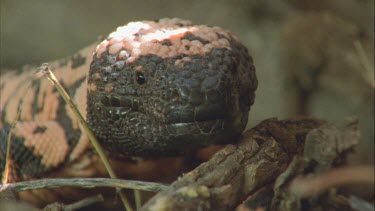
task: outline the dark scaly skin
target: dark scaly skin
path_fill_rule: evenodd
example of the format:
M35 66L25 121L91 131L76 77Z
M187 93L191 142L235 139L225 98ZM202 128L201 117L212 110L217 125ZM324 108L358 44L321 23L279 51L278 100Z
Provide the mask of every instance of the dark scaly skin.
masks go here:
M144 157L167 156L179 154L213 144L232 143L238 139L246 125L250 108L254 101L257 82L253 62L246 48L231 35L228 39L231 48L215 48L204 54L188 55L190 59L181 66L175 65L176 60L181 59L187 55L178 55L168 58L162 58L152 54L141 56L129 64L106 52L99 58L94 56L90 66L91 53L87 53L87 49L67 63L58 61L57 72L61 68L67 66L67 70L60 72L64 77L64 71L88 71L90 65L88 83L96 86L97 91L93 92L88 87L87 102L81 109L87 111L87 120L102 145L115 157L139 156ZM35 148L24 145L25 137L13 136L11 157L20 174L30 177L39 177L53 170L58 166L45 167L43 161L43 157L35 154ZM57 117L50 119L60 125L66 136L66 142L70 147L61 164L71 161L70 156L78 144L79 137L83 134L79 128L72 129L72 120L68 117L65 104L59 95L58 100ZM0 131L0 171L4 168L7 133L13 120L6 119L6 109L1 108ZM75 96L79 89L86 89L86 79L81 73L74 84L64 87ZM39 121L35 118L47 104L37 107L37 101L44 96L37 96L32 104L33 121ZM197 40L207 42L200 37L187 35L180 39ZM114 89L111 93L105 91L108 84L113 85ZM46 129L42 127L35 129L34 133L43 133ZM41 90L37 82L31 86L36 88L35 95ZM78 102L82 96L78 96L74 101ZM3 105L10 105L11 99ZM140 66L144 67L140 70L135 70ZM169 44L167 39L162 42ZM73 73L71 77L76 77Z
M252 60L245 46L231 36L229 40L230 48L215 48L211 51L202 55L198 54L189 56L191 60L182 66L175 66L175 61L184 57L186 55L179 55L169 58L162 58L154 54L141 56L129 65L118 59L118 55L112 55L105 51L99 59L95 57L90 66L89 84L94 84L97 90L88 92L88 122L103 145L106 149L116 155L133 156L158 156L173 155L203 147L212 144L220 144L234 142L239 138L247 123L250 107L254 102L257 80ZM105 89L108 84L114 87L114 91L108 93ZM190 36L180 39L202 40L202 38ZM141 71L135 70L139 66L143 67Z

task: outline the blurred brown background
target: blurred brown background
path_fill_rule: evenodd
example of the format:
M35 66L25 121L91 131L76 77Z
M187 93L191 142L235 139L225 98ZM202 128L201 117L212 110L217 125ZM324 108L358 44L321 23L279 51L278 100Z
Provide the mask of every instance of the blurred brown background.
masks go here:
M197 24L217 25L232 31L240 38L249 49L255 61L259 83L256 100L251 112L248 128L269 117L284 118L299 115L308 115L319 118L323 118L336 123L348 116L358 116L362 133L362 142L357 155L353 157L353 162L374 163L374 0L282 0L278 1L266 0L235 0L231 1L215 0L176 0L172 1L162 0L152 0L138 1L124 0L102 1L98 0L64 1L36 0L1 0L1 71L8 69L18 69L27 64L37 65L44 62L72 55L81 48L94 42L100 35L105 36L117 27L130 21L168 17L178 17L191 20Z

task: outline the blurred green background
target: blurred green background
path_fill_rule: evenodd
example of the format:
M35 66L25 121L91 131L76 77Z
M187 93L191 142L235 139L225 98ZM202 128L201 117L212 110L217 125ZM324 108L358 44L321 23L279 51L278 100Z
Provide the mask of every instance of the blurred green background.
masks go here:
M76 51L107 35L117 27L130 21L159 19L165 17L177 17L191 20L197 24L217 25L232 31L245 43L254 59L259 80L256 100L251 112L248 128L267 118L274 117L283 118L301 115L308 115L319 118L323 118L336 123L348 116L355 116L359 118L362 135L362 142L357 153L352 162L374 163L374 0L318 0L314 1L304 0L282 0L278 1L266 0L234 0L230 1L216 0L176 0L172 1L160 0L150 0L140 1L122 0L102 1L98 0L64 1L38 0L1 0L1 54L0 58L2 74L9 69L19 69L26 64L38 65L44 62L73 55Z

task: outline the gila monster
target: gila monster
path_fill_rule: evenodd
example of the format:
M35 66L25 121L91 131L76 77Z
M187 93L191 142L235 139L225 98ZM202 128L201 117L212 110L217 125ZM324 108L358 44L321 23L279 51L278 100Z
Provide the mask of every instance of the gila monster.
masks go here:
M82 50L70 59L60 60L49 64L56 68L55 74L73 98L103 147L114 157L126 157L137 156L147 158L176 155L213 144L222 144L236 141L246 126L249 110L254 101L257 82L254 65L246 47L230 32L217 27L194 25L189 21L174 18L155 21L132 22L119 28L98 45L93 45ZM7 139L11 124L16 120L19 103L23 101L20 118L12 134L11 151L11 164L19 175L26 175L33 178L38 177L66 163L77 159L90 148L89 140L70 110L53 86L48 80L31 80L35 74L30 67L22 71L2 73L0 85L1 92L0 109L0 171L4 170Z

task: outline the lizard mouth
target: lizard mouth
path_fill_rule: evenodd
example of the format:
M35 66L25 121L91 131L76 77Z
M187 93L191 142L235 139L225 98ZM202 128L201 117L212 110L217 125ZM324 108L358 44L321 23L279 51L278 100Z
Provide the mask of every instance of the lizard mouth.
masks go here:
M226 118L224 114L220 115L215 111L204 113L205 110L196 106L195 108L189 105L184 107L172 106L165 106L164 111L159 113L157 108L147 105L148 110L144 108L145 104L140 101L137 97L129 96L120 96L96 93L95 95L91 95L96 111L91 113L88 117L90 126L105 148L110 151L125 155L129 154L134 155L141 155L146 157L163 154L164 156L179 154L189 150L209 145L213 140L216 143L225 143L235 138L240 134L237 130L230 117ZM202 114L198 116L197 109L202 109ZM141 145L142 148L134 147L136 144ZM189 112L195 112L195 115L190 115ZM204 108L209 109L210 107Z
M172 103L160 100L158 104L160 106L151 106L139 101L137 97L129 96L123 96L101 95L99 102L99 106L105 110L107 116L109 116L114 120L120 119L120 118L130 114L136 114L145 116L154 122L172 126L170 127L180 128L187 127L191 125L198 125L196 126L205 128L209 125L222 125L222 124L228 115L226 115L226 108L217 104L211 104L196 106L173 104Z

